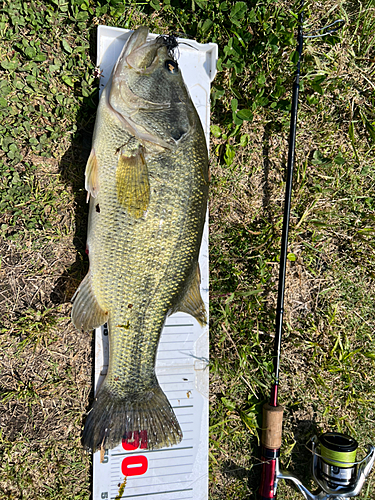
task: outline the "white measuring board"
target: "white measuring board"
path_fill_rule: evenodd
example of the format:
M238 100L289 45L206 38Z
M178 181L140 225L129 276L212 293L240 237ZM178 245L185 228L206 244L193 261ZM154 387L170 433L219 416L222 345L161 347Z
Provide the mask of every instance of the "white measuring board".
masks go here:
M202 328L193 317L184 313L177 313L167 318L160 339L156 362L156 375L175 412L183 433L183 439L179 445L157 450L140 449L136 443L130 444L124 443L111 450L105 450L104 461L100 462L100 451L93 455L93 500L111 499L186 500L208 500L208 388L209 384L208 361L209 354L208 325ZM178 63L186 85L200 117L208 145L209 141L210 95L210 84L215 76L218 51L216 44L199 44L193 40L185 40L190 45L180 44L178 48ZM97 65L101 71L100 92L110 78L112 69L131 31L99 25L97 36ZM106 325L95 331L95 386L97 390L104 379L108 364L108 333ZM208 314L208 223L206 219L199 260L201 275L201 294ZM126 484L120 497L119 492L126 475ZM159 35L150 34L148 38L152 39Z

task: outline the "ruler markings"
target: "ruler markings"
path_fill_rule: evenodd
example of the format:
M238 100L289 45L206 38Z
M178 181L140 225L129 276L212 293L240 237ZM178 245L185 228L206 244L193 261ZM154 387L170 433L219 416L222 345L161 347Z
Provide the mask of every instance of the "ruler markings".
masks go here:
M174 410L187 410L187 412L181 413L181 411L178 411L178 415L180 416L193 415L193 413L194 405L185 405L179 404L175 406L171 405ZM191 398L193 397L189 398L189 402L190 401L194 398ZM187 397L186 399L188 399Z
M181 496L181 494L177 497L174 496L172 497L169 495L175 493L174 491L163 493L168 496L164 496L165 500L194 500L194 497L190 496L190 491L192 491L192 489L188 489L190 490L183 490L182 494L183 496ZM159 493L143 493L143 497L144 496L150 497L152 495L159 495ZM128 498L134 498L134 495L130 496L122 496L121 498L125 499ZM113 497L111 497L111 500L115 500L119 497L117 496ZM150 499L152 500L152 498L156 498L154 496ZM185 496L186 494L189 496Z
M169 344L167 345L174 344L178 343L183 344L181 343L185 344L189 343L194 344L195 342L195 338L187 338L186 339L186 335L184 340L179 339L181 338L176 338L175 340L171 339L165 340L161 339L160 342L160 344ZM190 337L193 335L194 334L190 334Z
M192 401L193 397L189 398L184 398L186 399L178 398L169 398L169 401L173 409L177 411L179 410L186 409L191 409L191 414L193 414L194 406L195 405L189 405L185 403ZM180 413L179 411L178 416Z
M177 352L180 354L184 354L184 353L192 350L192 347L194 343L192 341L192 346L178 349L174 348L168 349L164 348L160 350L158 355L160 354L172 352ZM162 358L163 360L166 358ZM190 356L190 351L189 354Z
M193 413L193 411L194 405L192 404L189 405L185 403L190 403L195 400L194 399L191 395L189 399L185 396L184 398L168 398L171 405L174 410L178 410L187 408L191 408Z
M160 487L164 487L165 488L171 486L171 487L176 486L176 480L173 480L173 477L177 476L186 477L192 473L191 468L187 471L183 471L167 474L159 473L163 474L162 479L164 479L168 476L172 477L166 482L159 482L158 485ZM131 476L127 478L129 482L127 483L126 488L129 492L132 489L139 489L139 482L143 482L145 480L141 477ZM184 480L179 480L178 483L182 485L182 483L191 483L192 480L186 479ZM143 477L150 478L154 476L149 474L149 475ZM148 487L152 489L155 485L151 486ZM116 484L111 487L115 488Z
M192 365L195 361L195 359L192 353L187 351L186 349L186 353L181 350L177 352L173 350L164 350L166 351L161 351L158 355L158 361L161 362L174 360L175 361L182 360L186 363L188 359ZM176 356L171 357L164 357L166 356L170 356L171 351L172 352L176 352ZM162 355L164 354L165 356ZM173 367L173 362L172 365Z
M173 351L182 353L180 352L186 351L192 348L195 343L195 341L190 341L186 342L181 340L176 342L177 344L181 344L181 347L179 348L175 346L172 347L172 349L167 349L167 345L171 344L169 342L165 342L163 347L158 351L158 356L164 352L166 352Z
M188 327L194 327L194 325L192 324L166 324L165 323L164 328L171 328Z
M183 381L176 381L175 379L174 383L176 387L175 389L167 388L166 387L165 391L170 392L185 392L186 394L186 385L187 381L189 383L191 388L194 389L194 385L193 380ZM168 382L161 382L162 387L164 387L164 385L170 385L170 383Z
M181 424L183 428L182 429L183 432L189 432L193 430L194 425L194 421L188 420L190 421L182 421Z
M148 496L153 495L157 495L174 493L185 492L189 492L194 490L190 488L188 489L177 490L173 490L162 492L157 492L145 493L136 495L126 496L127 497L122 496L121 498L136 498ZM119 496L117 495L113 497L111 497L111 500L115 500ZM183 500L188 500L194 498L190 496L191 497L185 497L185 499ZM177 499L175 496L176 500L180 500L181 499L180 495ZM169 500L173 500L171 499L166 499Z
M194 330L194 328L189 329L185 328L183 328L179 330L175 329L170 329L167 331L163 331L162 336L161 334L160 341L163 342L167 342L166 337L168 337L168 341L175 336L176 340L180 340L181 336L183 335L184 339L186 339L186 341L190 341L193 337L194 339L197 337L197 333Z
M160 356L163 354L173 352L177 352L175 353L181 356L178 358L170 358L173 359L186 359L186 357L191 358L195 361L196 358L194 356L191 351L191 349L186 348L184 349L177 349L179 350L173 349L165 349L158 352L158 356L157 356L159 360L163 361L166 359L170 359Z
M179 419L183 417L188 418L190 417L193 418L193 413L191 412L184 413L178 412L178 417ZM188 424L189 422L185 421L186 422L181 422L184 424ZM192 422L190 422L190 423L194 423Z
M187 402L191 402L194 401L194 397L190 395L189 399L185 394L184 396L178 397L179 396L172 397L168 397L170 404L171 402L172 407L177 409L180 408L186 408L190 407L193 408L194 406L193 404L189 405L186 405ZM181 403L185 403L186 404L181 404Z
M166 382L161 382L159 376L159 381L163 387L166 386L171 385L175 386L178 384L184 385L189 384L193 385L192 384L193 381L191 380L185 380L177 382L176 381ZM179 389L181 390L185 390L186 388L185 386L183 389ZM166 392L167 388L164 392Z
M168 492L164 493L165 497L164 495L165 500L194 500L194 498L191 494L191 490L187 490L183 490L183 492L179 494L178 498L174 496L175 492L173 491ZM156 497L152 495L158 495L160 494L156 492L157 493L146 493L142 495L144 496L152 498L151 499L151 500L155 498ZM134 495L128 496L124 496L124 495L120 498L125 500L129 498L134 498L135 496ZM110 496L111 500L115 500L118 499L118 494L115 496ZM157 496L158 500L161 497Z
M187 386L186 384L190 384L190 388L194 389L194 385L193 380L173 380L175 381L167 382L161 382L160 380L160 385L164 386L168 386L169 385L174 384L176 388L174 389L169 388L171 387L166 387L166 391L172 392L185 391Z
M159 482L157 486L165 488L172 487L176 487L176 479L172 478L178 476L185 478L192 473L192 467L187 471L182 471L174 473L167 474L160 472L158 473L163 475L163 479L167 479L167 476L171 476L167 482ZM140 484L142 484L146 478L150 479L156 475L149 475L141 477L132 476L128 477L128 481L126 487L127 492L130 492L130 490L139 490ZM117 485L123 481L124 476L121 473L121 478L118 474L115 479L112 480L112 491L119 487ZM182 483L190 483L191 485L191 480L186 479L184 480L178 480L178 484L184 486L186 485ZM155 487L155 485L149 486L149 489Z
M190 458L193 457L193 454L190 454L186 455L181 455L175 458L175 460L180 459ZM155 457L154 459L153 457L153 462L160 461L160 460L164 460L164 458L162 457Z
M161 385L164 392L175 392L180 391L186 393L189 388L191 391L194 389L194 385L192 380L183 380L185 381L171 382L161 382L160 385Z
M154 453L157 453L161 451L166 452L176 452L182 450L189 449L193 449L193 446L185 446L187 447L182 447L176 448L178 447L171 448L167 448L152 450L135 450L135 451L138 455L141 451L143 455ZM123 453L112 453L111 457L120 456L124 456L130 454L125 452Z
M173 394L175 393L179 394L179 393L184 395L185 399L189 399L186 394L187 394L187 389L190 387L192 391L193 390L195 389L194 385L191 381L190 384L190 386L181 386L176 388L177 389L170 388L166 388L164 392L166 392L168 396L169 400L170 399L169 394ZM176 398L172 398L172 399L176 399ZM164 387L163 383L162 386ZM180 398L178 398L178 399L182 399Z
M172 361L185 360L187 359L187 355L179 357L177 356L171 358L167 358L163 357L164 358L159 358L159 360L164 362L165 361ZM194 357L190 355L189 355L192 359Z
M174 471L177 467L181 468L185 467L189 470L185 471L181 471L173 473L165 474L163 474L163 477L174 475L187 474L191 473L191 467L193 466L193 462L189 462L189 463L178 464L167 466L164 465L160 466L150 466L148 470L166 469L170 470L174 469Z
M176 487L176 482L174 481L169 481L171 482L163 483L159 483L158 485L159 487L163 487L166 489ZM129 493L131 489L137 489L140 487L136 485L134 486L129 486L127 483L126 488L127 489ZM187 480L183 481L179 481L179 482L182 486L186 486L181 483L191 483L191 481ZM157 494L160 492L151 491L147 493L144 493L144 495L151 494ZM118 489L118 485L113 485L112 487L112 491ZM143 478L137 478L134 476L132 476L131 479L139 480ZM172 476L175 475L181 475L179 474L172 474ZM149 487L151 488L155 486L155 485L151 486ZM176 491L170 490L170 492L174 492ZM129 477L128 480L130 479ZM180 490L175 490L178 491Z
M171 381L170 382L171 377L170 375L164 374L158 374L158 378L160 383L166 385L174 383L175 384L182 384L188 382L193 383L193 380L189 379L185 380L183 379L189 377L194 377L194 373L195 372L192 371L184 373L179 373L179 374L175 376L175 380ZM163 378L167 378L166 379L164 383ZM177 382L177 376L179 380Z
M164 352L168 349L165 348L166 345L171 346L173 345L173 349L176 350L176 344L183 344L183 346L185 346L190 343L191 347L190 347L191 349L195 342L194 338L193 340L189 340L185 341L180 340L162 341L159 343L160 349L159 347L160 351L158 352Z
M186 489L174 490L159 492L153 492L140 494L124 497L121 498L136 498L148 496L153 495L157 495L173 493L178 493L182 492L193 491L193 488L188 488ZM116 500L116 497L112 497L112 499L110 500Z
M189 351L191 352L190 356L194 358L192 354L193 350L193 348L196 342L195 340L193 341L185 342L183 340L173 343L176 345L170 345L172 343L168 342L165 342L160 348L157 353L157 360L160 360L160 355L173 351L177 354L185 354L185 352ZM168 348L169 345L171 348Z
M183 334L187 341L190 341L191 337L196 338L197 334L194 330L194 328L189 329L185 328L181 328L180 330L176 329L170 329L167 331L163 331L161 335L160 340L161 342L166 341L164 338L166 336L171 337L169 336L174 335L176 336L176 340L179 339L182 334Z
M165 338L168 337L175 335L177 339L178 338L183 335L183 336L189 340L192 336L196 339L197 334L194 329L195 328L187 328L186 327L179 329L175 328L171 328L168 330L163 330L162 335L161 333L160 341L165 341Z
M194 388L192 386L190 392L189 396L188 398L187 393L189 390L189 386L186 387L182 389L176 390L171 389L164 391L167 395L170 402L173 401L183 401L185 402L190 401L194 401L193 392Z
M180 386L187 381L182 379L184 378L191 377L190 379L186 380L192 384L194 384L193 383L195 376L193 365L188 366L192 370L189 372L174 374L169 374L159 373L156 370L157 377L162 385L163 384L169 384L172 382L174 382L178 388L179 384ZM164 377L165 381L162 381Z
M186 375L194 375L195 372L193 368L189 365L187 366L181 367L181 371L177 371L179 372L175 374L173 374L173 376L178 377ZM171 374L169 373L162 373L158 374L158 376L159 380L162 377L171 377ZM182 371L182 368L184 368L184 371Z
M170 467L179 466L180 464L175 462L187 458L195 456L191 454L186 455L182 455L178 454L178 455L173 457L173 464L167 466ZM147 450L143 450L139 449L131 452L126 452L125 457L128 456L137 456L140 454L145 455ZM112 461L110 466L114 468L118 465L115 465L119 463L122 461L123 455L118 454ZM155 462L159 462L164 459L161 457L154 457L149 459L153 465Z
M175 407L172 403L172 408L178 410L176 409L188 408L192 408L195 406L193 405L175 405ZM170 402L175 401L186 401L188 400L190 401L194 398L192 397L188 398L184 397L186 398L170 398L169 400Z
M193 384L182 387L176 389L170 388L165 388L165 390L164 391L164 387L161 383L163 391L167 394L169 401L176 400L181 401L192 400L192 395L195 388Z
M116 457L112 456L113 460L112 460L110 468L114 471L118 471L119 466L122 461L123 458L133 456L138 456L138 454L142 451L142 455L144 455L143 450L137 452L139 453L135 453L123 455L116 455ZM177 460L184 458L179 456L176 456L172 458L175 461L179 461ZM176 464L167 465L166 467L168 468L181 465L176 463ZM157 459L156 458L150 458L150 464L154 463ZM164 459L160 458L158 460L162 460ZM194 455L190 455L191 458Z
M170 387L169 389L167 386L173 384L177 387L174 391L180 391L184 391L186 388L186 384L190 384L191 387L194 388L194 381L192 378L195 376L191 373L189 374L182 374L184 378L188 379L186 380L174 380L170 381L166 380L165 382L161 380L159 376L158 376L160 384L164 387L165 385L166 387L166 391L173 391ZM186 378L188 377L192 377L190 379Z

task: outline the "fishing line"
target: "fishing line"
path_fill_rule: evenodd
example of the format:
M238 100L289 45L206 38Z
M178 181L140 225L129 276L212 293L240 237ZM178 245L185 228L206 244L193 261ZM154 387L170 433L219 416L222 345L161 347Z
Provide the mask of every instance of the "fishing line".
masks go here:
M180 59L180 53L178 49L178 45L186 45L194 50L199 51L199 49L186 42L178 37L176 33L172 33L168 35L160 35L155 39L162 41L167 48L168 54L171 58ZM176 55L175 53L176 50Z
M360 465L366 461L367 461L370 455L371 455L371 450L369 453L368 451L366 455L363 459L350 462L350 464L353 465ZM322 459L325 459L326 457L316 451L312 452L311 448L309 448L306 444L305 447L309 452ZM335 462L346 465L349 463L348 461L344 461L342 462L336 459Z
M343 468L353 466L355 461L358 447L358 442L354 439L348 436L332 433L325 433L320 439L320 450L322 459L330 465L338 465L341 463Z
M303 38L317 38L327 36L340 30L345 24L345 20L343 19L339 19L328 25L320 29L311 31L310 33L319 33L315 35L310 34L304 35L303 34ZM340 26L337 26L337 27L326 32L322 32L325 30L339 23L340 23Z

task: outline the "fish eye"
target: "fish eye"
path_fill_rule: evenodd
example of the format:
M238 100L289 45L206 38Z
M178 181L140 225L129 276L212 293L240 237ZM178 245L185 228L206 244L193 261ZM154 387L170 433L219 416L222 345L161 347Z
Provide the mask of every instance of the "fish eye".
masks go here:
M177 62L176 62L172 60L166 60L165 63L165 67L167 70L169 72L173 74L177 74L178 72L179 71Z

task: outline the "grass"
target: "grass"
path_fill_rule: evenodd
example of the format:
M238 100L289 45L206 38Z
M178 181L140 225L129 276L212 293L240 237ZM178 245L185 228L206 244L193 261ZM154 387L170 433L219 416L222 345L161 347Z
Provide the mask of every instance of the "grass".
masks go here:
M82 422L90 400L92 353L91 339L76 333L69 320L71 296L88 268L84 253L87 221L83 174L90 147L98 92L94 69L97 24L133 28L146 24L155 33L177 32L200 42L213 41L219 45L218 74L212 86L211 143L210 248L211 283L210 485L210 499L254 499L259 478L259 430L262 403L268 398L272 377L272 353L290 107L295 59L296 5L281 1L146 0L142 2L74 0L5 2L0 13L1 54L0 73L0 312L0 344L1 460L0 499L90 498L90 461L79 445ZM347 23L337 35L305 41L300 99L287 276L280 399L285 408L281 462L310 485L309 454L305 445L314 433L330 429L351 433L362 445L375 441L375 387L373 373L375 354L375 317L374 310L375 250L374 143L375 139L374 10L372 1L306 2L306 31L312 31L342 17ZM359 497L374 498L375 485L372 473ZM278 497L286 500L297 497L290 485L282 483Z

